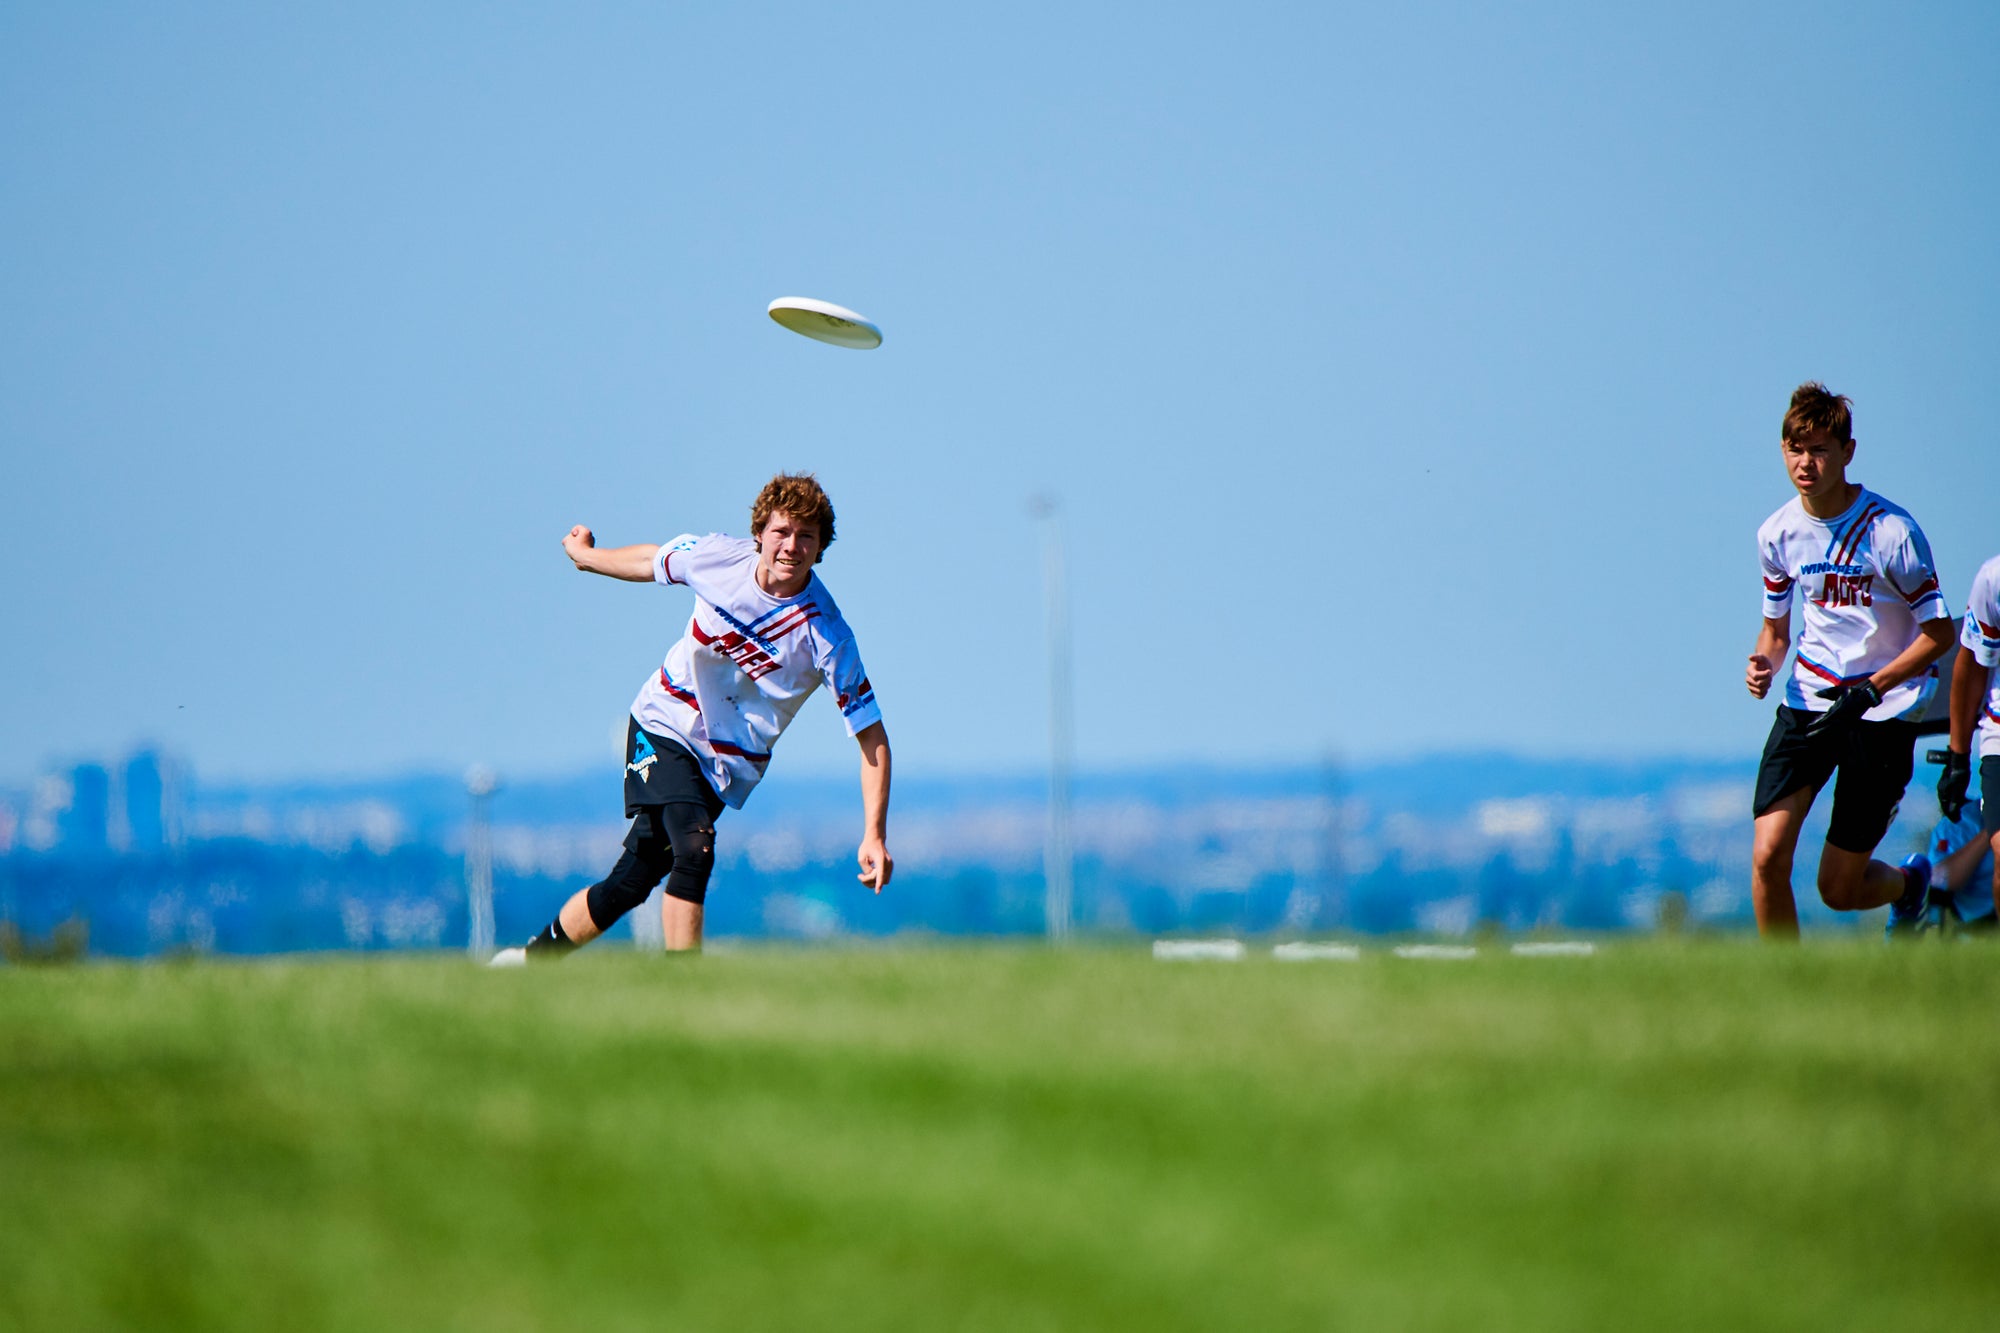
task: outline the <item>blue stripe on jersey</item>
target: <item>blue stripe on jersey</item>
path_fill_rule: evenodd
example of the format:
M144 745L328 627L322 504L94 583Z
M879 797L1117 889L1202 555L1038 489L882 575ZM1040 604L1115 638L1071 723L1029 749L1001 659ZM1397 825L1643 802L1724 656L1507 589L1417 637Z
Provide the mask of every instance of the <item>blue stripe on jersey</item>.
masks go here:
M800 603L794 601L786 603L753 619L745 629L761 625L767 621L797 607Z
M1844 550L1850 542L1857 548L1867 529L1878 518L1886 514L1887 510L1871 496L1864 500L1855 518L1841 528L1835 529L1827 548L1825 558L1835 563L1846 563L1856 552Z
M1797 661L1813 672L1832 684L1846 685L1859 683L1870 678L1873 672L1866 672L1852 676L1842 677L1829 668L1808 658L1802 653L1797 656Z
M723 608L710 603L710 608L731 625L736 631L753 640L761 647L775 654L776 650L774 642L758 633L754 626L771 618L776 612L768 613L747 624L739 620ZM796 602L779 608L779 611L796 609Z

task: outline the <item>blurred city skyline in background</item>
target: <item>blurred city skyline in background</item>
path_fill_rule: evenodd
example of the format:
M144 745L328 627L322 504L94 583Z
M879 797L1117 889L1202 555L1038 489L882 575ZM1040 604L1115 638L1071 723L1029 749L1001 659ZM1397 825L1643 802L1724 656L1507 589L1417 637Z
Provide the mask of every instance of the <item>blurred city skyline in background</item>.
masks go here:
M1750 923L1747 810L1754 760L1537 760L1489 754L1221 771L1176 766L1082 775L1075 788L1075 931L1086 938L1210 932L1277 937L1747 928ZM0 789L0 921L39 941L85 922L92 951L121 955L290 952L303 949L464 948L469 937L468 776L418 772L387 780L311 784L208 785L173 757L147 751L49 772L25 788ZM1042 774L1027 773L906 783L891 827L899 874L879 899L854 884L852 860L859 822L848 781L774 776L760 800L722 821L709 927L716 938L816 941L900 935L1040 935L1046 932L1047 789ZM623 837L615 772L505 778L487 808L498 939L525 938L567 894L601 876ZM1922 847L1934 815L1920 764L1918 786L1883 848L1897 856ZM1877 917L1829 913L1805 892L1800 910L1813 929L1868 929ZM657 946L657 908L645 907L617 926L614 939ZM1807 832L1823 835L1824 809Z

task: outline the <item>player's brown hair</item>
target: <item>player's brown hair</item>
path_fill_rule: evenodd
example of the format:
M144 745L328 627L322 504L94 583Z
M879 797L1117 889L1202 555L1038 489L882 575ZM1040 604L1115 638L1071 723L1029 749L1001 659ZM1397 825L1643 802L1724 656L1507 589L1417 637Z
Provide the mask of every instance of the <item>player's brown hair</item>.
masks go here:
M772 513L781 511L802 522L816 522L820 529L821 541L815 564L822 560L835 538L835 515L831 502L812 473L790 474L780 473L765 485L754 501L751 512L751 532L754 540L760 536Z
M1785 441L1799 441L1814 435L1825 434L1841 444L1852 443L1851 401L1845 396L1835 394L1819 381L1809 381L1799 386L1793 393L1782 424L1781 439Z

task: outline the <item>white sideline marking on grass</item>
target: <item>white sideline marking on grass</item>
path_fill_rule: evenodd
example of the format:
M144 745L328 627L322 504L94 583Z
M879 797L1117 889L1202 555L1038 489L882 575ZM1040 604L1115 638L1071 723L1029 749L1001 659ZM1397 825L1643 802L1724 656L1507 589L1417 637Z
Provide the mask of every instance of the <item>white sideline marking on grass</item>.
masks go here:
M1357 946L1348 944L1297 942L1288 942L1275 945L1272 952L1274 958L1289 961L1307 961L1322 960L1353 961L1361 958L1361 949Z
M1532 957L1577 956L1591 956L1597 951L1593 943L1585 941L1545 941L1541 942L1519 942L1511 945L1511 952L1517 956Z
M1463 960L1475 958L1478 953L1477 947L1427 944L1399 945L1392 950L1397 957L1422 960Z
M1241 941L1233 939L1210 940L1155 940L1151 952L1156 960L1175 961L1237 961L1243 958L1246 949Z

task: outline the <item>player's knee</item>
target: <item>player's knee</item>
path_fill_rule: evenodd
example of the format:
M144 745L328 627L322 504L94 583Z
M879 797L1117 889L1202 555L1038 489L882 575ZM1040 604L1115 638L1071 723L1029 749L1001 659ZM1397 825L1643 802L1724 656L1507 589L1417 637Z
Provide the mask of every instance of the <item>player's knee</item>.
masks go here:
M704 903L707 888L714 864L714 830L705 825L691 831L689 835L678 840L671 872L667 875L664 890L669 896L698 905Z
M1822 901L1833 910L1856 910L1864 905L1865 864L1858 872L1854 867L1842 864L1832 864L1822 861L1817 875L1817 889Z
M1777 840L1766 842L1760 839L1753 847L1753 869L1762 875L1789 878L1793 864L1794 849Z
M620 859L609 876L590 888L586 895L586 904L593 922L600 931L607 929L625 914L645 901L667 872L671 862L671 854L664 859L643 847L640 851L628 850Z

